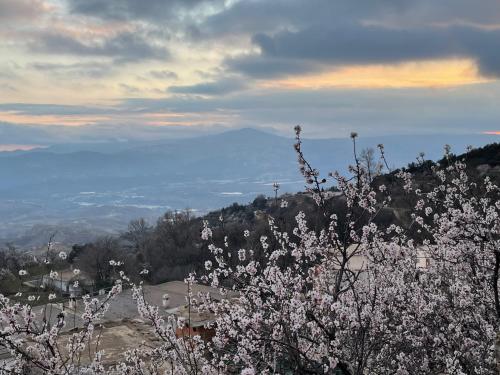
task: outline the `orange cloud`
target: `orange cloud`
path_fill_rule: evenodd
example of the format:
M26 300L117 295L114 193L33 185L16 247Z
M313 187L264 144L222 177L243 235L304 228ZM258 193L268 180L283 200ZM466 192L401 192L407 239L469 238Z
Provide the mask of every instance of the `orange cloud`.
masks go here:
M110 22L105 24L95 23L91 23L87 21L83 22L75 18L74 22L78 25L68 25L68 23L63 20L52 20L51 29L57 34L67 35L79 39L86 41L95 39L96 38L106 38L114 36L122 32L133 32L134 28L130 24L123 22Z
M142 115L147 118L149 118L157 119L157 118L161 119L168 118L180 118L185 117L185 114L181 113L146 113Z
M220 124L232 124L239 116L230 112L224 111L214 113L210 112L194 113L146 113L137 118L141 122L148 125L159 126L179 125L188 126L211 125L215 123Z
M500 135L500 131L484 131L483 134L492 135Z
M211 125L215 123L220 124L231 124L239 115L227 111L192 113L174 113L162 112L134 113L126 112L118 113L114 112L108 115L95 115L91 114L65 115L53 114L33 115L16 111L0 111L0 122L5 122L22 125L51 125L80 126L111 123L135 124L155 126L168 126L173 125L182 126Z
M358 88L407 88L430 87L447 87L487 82L487 80L479 75L477 67L473 61L465 59L454 59L450 60L415 62L392 65L382 65L348 66L330 71L325 73L308 75L261 83L261 86L265 88L275 87L287 89L315 89L333 87Z
M33 145L29 145L23 144L25 145L19 144L0 144L0 152L11 151L27 151L32 150L36 148L44 148L47 146Z
M17 124L28 124L51 125L79 126L93 124L104 121L109 120L109 117L105 116L83 115L36 115L24 114L13 111L8 111L4 112L0 112L0 121L2 121Z

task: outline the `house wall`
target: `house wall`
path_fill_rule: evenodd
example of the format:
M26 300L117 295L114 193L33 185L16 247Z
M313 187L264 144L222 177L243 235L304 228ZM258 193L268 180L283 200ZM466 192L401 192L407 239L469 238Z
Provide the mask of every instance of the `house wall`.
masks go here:
M184 327L176 329L176 335L178 338L183 337L187 337L199 335L204 341L208 341L212 339L215 335L215 330L212 328L207 328L203 326L196 327L192 327L184 326Z

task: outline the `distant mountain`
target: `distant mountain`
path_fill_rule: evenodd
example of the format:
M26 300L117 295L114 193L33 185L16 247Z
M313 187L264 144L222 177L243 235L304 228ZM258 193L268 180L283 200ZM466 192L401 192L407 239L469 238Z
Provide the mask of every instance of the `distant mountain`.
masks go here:
M294 192L303 189L303 183L298 171L293 146L295 140L251 129L242 129L218 134L150 142L65 143L46 148L27 151L0 153L0 238L15 238L37 224L52 225L61 224L109 231L123 229L129 220L141 216L153 220L168 209L191 208L203 212L236 202L247 203L260 193L272 195L272 181L281 181L281 192ZM443 145L447 143L460 154L468 144L480 146L495 140L491 135L444 136L398 136L358 139L358 150L384 143L387 156L392 166L401 166L413 161L420 151L424 151L431 160L442 156ZM352 142L348 139L304 140L303 145L306 155L313 165L325 173L337 169L344 171L352 159Z

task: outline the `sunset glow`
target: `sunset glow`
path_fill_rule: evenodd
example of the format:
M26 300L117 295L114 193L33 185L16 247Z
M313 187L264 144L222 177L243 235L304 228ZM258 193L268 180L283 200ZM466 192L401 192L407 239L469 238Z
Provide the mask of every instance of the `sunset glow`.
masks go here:
M428 0L396 6L390 2L359 3L343 0L318 0L314 6L303 0L291 0L286 2L201 0L194 1L76 0L2 0L0 4L0 126L22 125L87 127L89 135L99 128L132 126L129 137L153 137L147 127L170 126L199 127L200 134L213 128L266 127L287 135L294 123L304 124L305 133L316 137L347 136L354 127L363 134L426 133L477 133L494 127L500 115L500 70L498 66L500 46L500 4L494 2L483 10L464 4L443 8Z
M109 120L109 117L103 116L83 115L85 116L77 115L34 115L11 112L0 112L0 122L2 121L17 124L28 124L51 125L80 126L94 124L108 120Z
M272 82L263 82L262 87L281 87L289 89L298 88L302 89L306 88L315 89L329 87L364 88L431 88L449 87L489 82L487 78L481 77L474 62L469 60L446 60L444 61L434 61L406 63L392 66L388 65L350 66L339 68L330 72L313 75L300 76Z
M42 148L46 146L35 145L12 144L0 144L0 152L22 151L27 151L39 148Z

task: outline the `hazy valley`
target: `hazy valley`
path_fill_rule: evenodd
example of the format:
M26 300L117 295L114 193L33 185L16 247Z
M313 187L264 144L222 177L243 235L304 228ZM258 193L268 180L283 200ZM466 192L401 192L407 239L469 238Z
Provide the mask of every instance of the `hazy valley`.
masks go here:
M115 233L125 229L130 220L142 217L152 223L166 211L190 209L197 215L235 203L248 203L260 194L273 195L272 184L276 181L280 183L280 193L302 191L304 184L298 171L291 139L252 129L242 129L218 134L151 141L117 140L110 139L106 142L58 143L31 150L0 153L0 238L5 242L13 242L18 246L27 248L44 244L52 233L57 232L57 241L68 244L85 242L105 233ZM458 154L468 145L479 146L496 140L492 135L430 136L384 136L359 139L359 150L384 143L390 166L399 167L413 161L420 151L426 152L426 158L435 160L441 157L444 143L450 144ZM304 148L312 164L324 173L335 170L345 171L348 164L352 162L352 146L348 139L305 139Z

